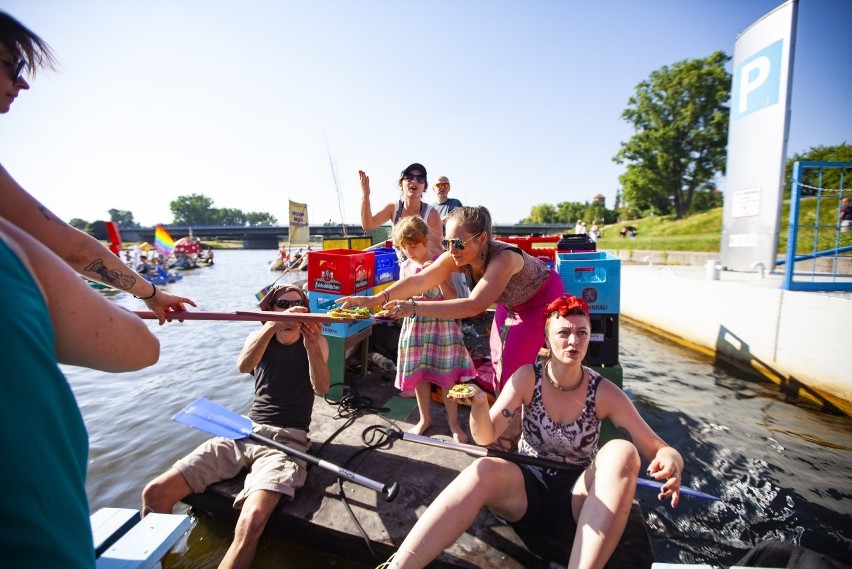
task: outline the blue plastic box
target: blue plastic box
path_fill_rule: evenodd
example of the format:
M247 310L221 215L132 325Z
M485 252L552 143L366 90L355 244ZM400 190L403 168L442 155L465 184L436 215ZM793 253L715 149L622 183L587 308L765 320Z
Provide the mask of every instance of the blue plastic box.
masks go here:
M333 307L339 305L332 303L336 300L345 296L367 296L372 289L370 289L347 295L343 295L323 292L311 291L307 291L311 313L323 314ZM327 323L323 323L323 328L322 332L324 336L340 337L344 338L349 336L372 325L372 320L358 320L353 322Z
M608 252L591 252L587 253L557 253L556 264L556 270L562 279L566 292L584 299L589 303L590 313L599 313L616 314L620 312L620 278L621 260L617 257Z
M374 250L375 258L374 286L398 280L400 269L396 249L383 247Z

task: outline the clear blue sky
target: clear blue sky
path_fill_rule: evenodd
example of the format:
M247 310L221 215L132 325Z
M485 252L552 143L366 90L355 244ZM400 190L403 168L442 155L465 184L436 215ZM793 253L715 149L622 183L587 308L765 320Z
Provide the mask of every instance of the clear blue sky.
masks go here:
M310 223L359 222L360 192L357 171L363 168L372 179L374 209L396 198L398 173L412 161L425 164L431 183L441 174L450 177L453 196L467 205L487 205L497 223L517 223L535 204L590 200L600 192L611 208L623 168L610 160L633 132L620 116L637 84L661 67L721 50L732 56L736 36L783 0L637 0L557 1L453 0L417 1L363 0L179 0L0 0L0 5L51 43L61 63L60 72L39 75L0 120L0 161L20 183L62 218L107 219L108 208L130 210L141 224L171 223L170 200L196 192L212 198L215 206L269 212L286 224L289 199L308 203ZM845 0L800 0L788 153L852 141L852 78L848 71L852 42L852 2ZM342 207L332 177L331 162L336 168Z

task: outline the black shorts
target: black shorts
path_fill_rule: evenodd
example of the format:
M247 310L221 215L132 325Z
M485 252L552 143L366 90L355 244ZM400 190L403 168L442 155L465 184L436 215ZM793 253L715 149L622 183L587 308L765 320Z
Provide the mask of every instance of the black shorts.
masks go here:
M585 469L579 467L570 469L550 469L524 464L518 464L523 474L527 500L527 509L522 518L511 525L517 529L546 532L560 539L567 539L570 544L573 540L577 525L572 512L572 488Z

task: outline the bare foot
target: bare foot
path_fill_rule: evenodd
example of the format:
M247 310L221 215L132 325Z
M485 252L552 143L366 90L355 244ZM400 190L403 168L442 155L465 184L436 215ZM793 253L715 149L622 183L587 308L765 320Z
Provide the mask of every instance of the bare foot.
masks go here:
M468 437L464 431L459 427L454 428L452 426L451 429L453 435L453 439L458 443L464 444L468 442Z
M431 422L428 422L421 419L418 423L409 429L408 432L412 434L420 435L424 434L427 429L431 426Z

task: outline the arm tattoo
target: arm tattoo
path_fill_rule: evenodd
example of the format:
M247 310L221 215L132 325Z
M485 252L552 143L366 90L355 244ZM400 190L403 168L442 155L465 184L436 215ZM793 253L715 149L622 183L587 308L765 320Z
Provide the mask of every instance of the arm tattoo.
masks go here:
M632 443L633 441L632 437L629 431L625 428L621 427L617 427L617 430L620 437L625 440Z
M51 212L43 205L39 204L38 208L46 220L50 222L50 221L57 222L63 225L66 225L64 221L57 217Z
M123 274L119 269L109 269L103 264L103 259L98 258L84 268L85 271L97 274L102 282L122 290L129 290L135 284L136 280L132 275Z
M503 409L501 412L504 417L511 423L515 418L516 416L516 412L509 411L508 409Z

